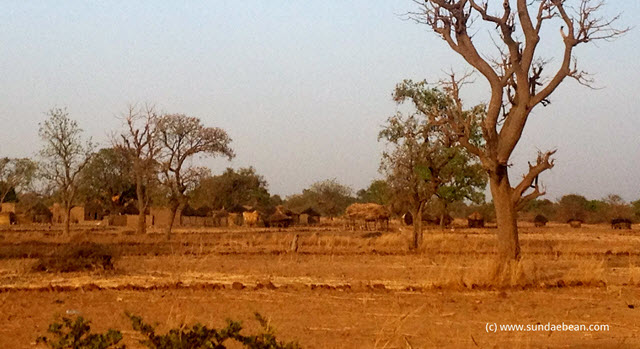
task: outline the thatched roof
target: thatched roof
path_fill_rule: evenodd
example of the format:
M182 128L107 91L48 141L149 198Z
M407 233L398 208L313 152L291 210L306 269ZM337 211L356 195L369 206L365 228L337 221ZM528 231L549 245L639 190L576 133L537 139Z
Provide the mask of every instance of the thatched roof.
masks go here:
M478 211L474 212L468 216L468 219L471 220L477 221L484 220L484 219L483 215L479 212Z
M312 208L310 207L301 212L301 214L305 214L310 216L314 216L318 217L321 216L320 213L319 213Z
M52 214L48 207L43 203L41 202L37 202L36 204L32 206L27 210L27 214L28 214L32 216L41 215L52 216Z
M378 219L386 219L390 217L390 214L387 209L383 206L378 204L372 203L355 203L346 208L346 215L351 219L363 219L367 220Z
M282 213L283 212L276 211L275 213L270 216L269 217L269 221L272 222L283 222L292 220L293 219L289 216Z

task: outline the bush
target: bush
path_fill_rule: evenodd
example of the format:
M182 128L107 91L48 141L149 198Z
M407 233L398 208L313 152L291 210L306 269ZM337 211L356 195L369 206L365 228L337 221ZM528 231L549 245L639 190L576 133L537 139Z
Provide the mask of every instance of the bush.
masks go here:
M134 330L140 332L146 339L139 342L146 347L153 349L176 349L209 348L226 349L225 342L231 340L240 343L244 347L250 349L295 349L300 348L298 344L294 342L286 343L277 341L274 330L260 314L256 313L255 315L262 328L262 332L256 335L245 336L241 334L242 326L240 322L227 320L227 326L219 330L212 328L211 329L199 323L194 325L189 329L180 328L176 329L171 329L167 334L161 335L156 334L154 327L143 322L141 318L134 315L126 314L131 319Z
M55 322L49 325L47 332L53 335L53 339L43 336L37 338L36 342L44 344L53 349L106 349L110 348L117 349L125 349L125 345L116 346L122 339L122 335L120 331L110 329L104 334L91 334L90 321L85 321L84 317L78 317L74 320L64 317L61 322Z
M110 249L103 245L92 243L81 244L66 246L58 249L50 256L41 258L34 267L35 271L56 272L69 272L99 270L113 270L113 265L114 255Z

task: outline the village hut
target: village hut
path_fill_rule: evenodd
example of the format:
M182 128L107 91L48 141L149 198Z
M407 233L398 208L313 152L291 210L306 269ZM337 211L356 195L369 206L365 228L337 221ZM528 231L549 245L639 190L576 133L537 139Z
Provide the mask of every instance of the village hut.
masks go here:
M282 205L278 205L277 207L276 205L276 211L282 213L287 216L291 217L291 223L292 225L299 224L300 222L300 214Z
M229 214L224 208L220 210L214 210L211 212L211 216L213 219L213 226L220 227L225 227L229 225Z
M259 213L256 209L252 211L248 211L242 212L243 225L251 227L253 227L257 225L259 218Z
M346 215L350 222L350 226L355 230L357 221L363 221L365 230L369 230L369 223L373 223L374 231L379 224L381 230L386 224L386 228L388 231L390 213L388 211L384 206L373 203L355 203L346 208Z
M543 227L547 224L548 220L544 215L539 214L534 217L534 223L535 227Z
M35 204L27 209L26 212L27 219L34 223L51 223L53 214L51 212L48 208L43 202L40 201Z
M406 225L408 226L413 225L413 216L410 212L406 212L406 213L402 215L402 222Z
M630 219L624 218L619 217L614 219L611 222L612 229L631 229L631 225L632 223Z
M318 224L320 221L320 213L319 213L312 208L310 207L302 211L299 217L299 222L300 224L311 225Z
M278 210L275 210L277 211L268 217L268 222L270 227L277 227L286 228L290 226L293 222L293 218L289 216Z
M576 228L580 228L583 222L583 220L578 218L572 218L567 221L567 223L571 226L569 227Z
M16 224L16 217L15 213L11 212L0 212L0 226Z
M483 228L485 224L485 221L483 216L479 211L478 213L477 211L472 213L472 214L468 216L468 227L471 228Z
M96 201L90 201L85 203L84 208L84 214L83 221L97 221L104 220L102 219L110 213L100 202Z

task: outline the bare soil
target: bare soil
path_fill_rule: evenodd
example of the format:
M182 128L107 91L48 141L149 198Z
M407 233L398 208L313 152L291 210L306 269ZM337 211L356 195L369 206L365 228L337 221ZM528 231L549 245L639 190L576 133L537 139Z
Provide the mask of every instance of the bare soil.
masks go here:
M249 330L257 326L252 314L257 311L271 320L282 340L297 340L304 348L424 348L428 347L533 348L543 347L574 348L640 348L640 230L615 231L606 226L587 226L575 230L562 225L538 228L523 224L521 231L524 259L510 284L496 285L490 277L495 255L494 229L427 230L422 250L409 252L410 230L396 225L391 231L376 234L333 227L274 229L182 229L169 241L161 232L140 236L124 231L78 226L71 236L61 236L53 229L35 226L0 230L0 348L34 348L36 336L43 335L56 315L80 314L92 321L95 330L123 329L129 348L140 347L124 311L139 315L163 329L199 322L212 326L222 326L227 318L242 320ZM37 259L65 246L92 242L104 244L116 252L115 270L66 273L33 272ZM486 332L486 324L609 324L609 332ZM299 253L288 253L289 243L295 234L301 235Z

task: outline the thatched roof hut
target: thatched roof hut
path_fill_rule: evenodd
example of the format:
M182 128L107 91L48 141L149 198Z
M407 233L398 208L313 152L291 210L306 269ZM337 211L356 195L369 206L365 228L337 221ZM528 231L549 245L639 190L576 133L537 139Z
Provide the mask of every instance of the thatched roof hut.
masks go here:
M53 214L49 209L44 203L39 201L35 204L27 209L26 215L29 220L34 223L51 223Z
M580 228L583 222L583 220L578 218L572 218L567 221L567 223L573 228Z
M321 214L316 211L313 208L309 207L301 212L300 216L299 221L302 224L318 224L320 221Z
M548 221L548 219L543 215L539 214L534 217L534 225L537 227L541 227L545 226Z
M630 219L618 217L619 218L612 219L611 223L612 227L612 229L631 229L631 225L632 223Z
M276 211L276 212L268 217L269 225L273 227L288 227L293 222L293 218L277 210Z
M477 211L472 213L472 214L468 216L468 227L471 228L483 228L485 224L484 216L479 212Z

